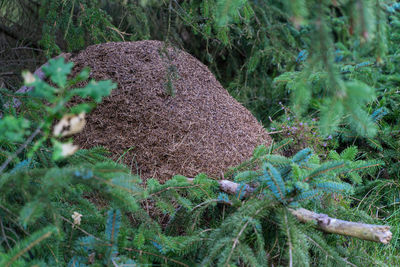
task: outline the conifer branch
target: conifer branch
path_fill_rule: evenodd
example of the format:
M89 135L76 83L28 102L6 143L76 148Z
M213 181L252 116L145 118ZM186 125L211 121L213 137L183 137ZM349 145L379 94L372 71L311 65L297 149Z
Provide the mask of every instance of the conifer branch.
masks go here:
M20 146L16 152L9 156L6 160L0 167L0 174L3 173L3 172L8 165L8 164L12 162L12 160L20 154L33 140L41 131L42 125L39 125L36 129L26 141Z
M295 209L289 208L289 211L300 221L304 223L315 223L317 229L327 233L337 234L354 237L364 240L387 244L392 240L392 234L390 230L390 226L380 225L376 225L361 223L346 221L330 217L325 214L319 214L303 208ZM236 194L236 190L240 185L234 182L226 180L219 180L218 182L221 190L229 194ZM255 190L250 187L247 187L244 196L247 197ZM188 178L188 181L192 182L193 178Z
M184 263L165 256L153 253L138 249L130 248L124 248L124 250L129 251L134 251L139 253L139 255L144 254L150 255L153 256L160 258L162 258L166 264L169 260L170 261L182 266L188 267L190 266Z
M239 243L241 241L239 241L241 236L247 227L250 221L248 219L247 221L242 227L236 238L234 240L231 250L227 259L226 262L225 266L230 266L230 264L229 263L231 258L234 251L234 250ZM258 209L255 213L254 215L256 215L263 209Z
M320 246L320 244L313 239L306 235L306 238L322 251L328 256L326 257L329 257L333 259L335 258L333 256L329 254L329 252L324 249L324 248ZM358 267L352 263L348 261L344 258L340 257L341 260L343 261L347 264L353 267Z

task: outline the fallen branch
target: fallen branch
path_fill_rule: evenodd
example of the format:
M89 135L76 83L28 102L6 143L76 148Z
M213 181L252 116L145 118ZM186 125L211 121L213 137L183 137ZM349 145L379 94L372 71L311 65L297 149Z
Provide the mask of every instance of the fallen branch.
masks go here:
M316 228L323 231L323 232L353 237L365 240L387 244L392 240L392 234L390 230L390 226L375 225L346 221L330 217L325 214L319 214L303 208L295 209L288 208L289 210L300 222L307 223L314 223ZM219 185L221 190L229 194L237 194L237 190L242 186L240 184L227 180L218 180ZM248 197L254 190L253 188L246 186L242 195ZM193 182L194 178L188 178L188 181Z
M355 237L360 239L388 244L392 238L392 234L390 231L390 226L375 225L360 223L346 221L330 217L328 215L315 213L303 208L295 210L290 208L289 211L300 221L306 223L311 222L315 222L317 228L325 232L329 233Z

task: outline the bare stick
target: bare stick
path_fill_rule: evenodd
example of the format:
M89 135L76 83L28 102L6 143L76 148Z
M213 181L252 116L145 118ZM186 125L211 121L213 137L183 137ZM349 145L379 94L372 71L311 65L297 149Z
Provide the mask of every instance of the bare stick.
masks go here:
M295 210L290 208L289 210L298 220L305 223L309 222L316 223L316 228L328 233L337 234L354 237L365 240L388 244L392 238L392 234L390 230L390 226L374 225L362 223L352 222L342 220L330 217L325 214L319 214L308 210L303 208Z
M231 195L238 193L240 187L243 187L239 184L228 180L218 180L217 183L218 181L221 190L229 194L233 194ZM250 196L250 194L255 190L246 184L241 190L243 190L243 193L242 191L241 196L246 197ZM186 179L190 182L194 182L194 178L188 178Z
M314 223L316 228L327 233L338 234L346 236L349 236L365 240L388 244L392 238L392 234L390 230L390 226L375 225L369 224L346 221L330 217L325 214L319 214L303 208L295 209L288 208L289 212L297 218L300 222L307 223ZM242 186L240 184L227 180L218 180L219 185L221 190L229 194L237 194L237 190ZM248 186L244 190L244 196L247 197L255 190ZM187 178L189 182L193 182L194 178Z

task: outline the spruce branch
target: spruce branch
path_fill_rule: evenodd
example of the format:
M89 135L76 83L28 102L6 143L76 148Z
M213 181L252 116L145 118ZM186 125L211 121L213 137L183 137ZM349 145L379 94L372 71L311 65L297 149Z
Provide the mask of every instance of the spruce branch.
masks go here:
M316 242L314 239L306 235L306 238L317 247L326 254L326 256L330 258L335 259L335 257L328 253L330 252L327 251ZM339 258L347 264L353 267L358 267L352 263L348 261L344 258L341 257Z
M248 219L245 224L242 227L240 231L234 240L231 250L226 261L225 267L226 266L230 266L230 264L229 263L234 251L236 246L239 244L240 240L240 238L243 233L247 227L250 221ZM263 209L261 208L257 210L254 215L256 215Z
M317 229L327 233L338 234L346 236L349 236L365 240L386 244L390 242L392 238L392 234L390 230L390 226L380 225L376 225L361 223L346 221L330 217L328 215L316 213L303 208L295 209L289 208L289 212L297 218L300 222L307 223L314 223ZM234 182L226 180L219 180L218 183L221 190L229 194L236 194L236 190L240 185ZM247 197L255 190L248 186L244 196ZM194 178L187 178L189 182L193 182Z
M18 154L22 152L33 140L41 131L42 125L39 125L36 129L31 135L19 148L16 152L9 156L5 162L0 166L0 174L3 172L10 162L12 162L13 159L18 156Z
M124 250L129 251L134 251L138 253L139 253L139 255L145 254L149 255L163 259L166 264L169 261L173 262L181 266L190 267L187 264L173 259L174 258L171 258L161 255L146 251L138 249L132 248L124 248Z

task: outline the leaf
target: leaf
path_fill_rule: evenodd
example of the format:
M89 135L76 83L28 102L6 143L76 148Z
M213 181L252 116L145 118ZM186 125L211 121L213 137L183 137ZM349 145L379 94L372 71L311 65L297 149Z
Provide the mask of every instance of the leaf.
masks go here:
M239 199L243 199L245 195L246 191L248 187L249 186L244 183L239 183L239 185L236 190L236 198Z
M144 237L143 231L139 231L139 233L137 233L135 237L133 242L135 246L139 248L140 249L142 248L145 242L145 235Z
M112 184L125 189L129 191L132 194L137 193L142 191L142 188L139 187L140 179L136 176L130 175L126 173L121 172L117 173L116 172L111 182Z
M83 112L88 113L95 107L95 104L91 103L84 103L73 106L70 110L70 113L75 114L79 114Z
M57 89L51 86L45 82L36 77L36 80L30 85L34 87L33 91L28 92L28 95L35 97L37 97L42 98L51 103L54 103L56 99L55 95L58 91Z
M261 58L261 54L258 52L256 52L248 61L247 66L247 70L248 74L250 74L254 72L258 65Z
M285 72L280 75L273 80L273 84L276 86L278 83L282 83L286 84L291 81L298 77L299 73L300 72Z
M345 83L347 97L355 100L356 101L364 104L375 99L375 92L373 88L359 81L355 80L356 81L350 81Z
M31 168L31 160L30 158L25 160L24 160L20 162L8 173L13 174L14 174L20 171L23 171L28 169Z
M84 81L88 79L90 75L90 68L88 67L86 67L82 69L82 70L76 77L69 81L69 85L74 85L79 82Z
M245 181L247 182L252 180L257 177L258 177L258 173L255 171L247 170L249 171L244 171L239 173L234 177L234 181L239 182Z
M350 115L347 120L352 128L359 134L363 136L369 137L373 137L377 131L377 127L370 115L365 111L364 106L370 101L375 100L375 92L373 88L361 82L357 81L350 82L346 82L346 96L343 100L343 104L348 114Z
M221 202L226 203L230 203L229 196L225 193L221 193L221 191L218 195L218 200Z
M92 236L86 236L84 237L80 237L75 243L77 247L80 247L84 249L84 251L88 253L92 251L95 247L96 243L96 239Z
M336 182L329 181L325 182L319 183L316 185L316 188L321 189L325 192L340 193L350 193L352 190L352 186L346 183L340 182L342 183Z
M374 137L376 134L377 130L377 126L372 120L369 116L369 115L365 110L361 108L361 106L355 103L346 103L346 110L349 115L350 115L347 119L348 122L350 126L354 131L362 136L367 137Z
M77 89L73 89L70 94L75 94L80 96L84 98L89 96L93 99L98 103L102 101L102 97L108 96L111 92L111 91L117 87L117 85L110 80L96 82L96 81L93 80L89 82L89 83L86 87Z
M66 86L67 80L67 76L71 71L72 68L74 64L71 62L65 63L65 58L61 57L57 59L50 59L48 65L47 65L43 67L43 71L46 75L46 76L50 77L51 81L58 85L58 86L62 88Z
M341 157L340 156L335 150L331 150L329 153L329 158L333 160L340 160Z
M87 267L89 266L85 264L82 262L86 262L88 260L83 257L79 257L75 256L69 261L68 266L69 267Z
M147 182L147 189L150 191L152 191L156 189L160 186L160 184L156 179L152 178L150 179L149 179L145 182Z
M346 167L346 163L343 161L331 161L323 164L319 167L313 170L304 180L305 181L309 181L307 180L313 179L324 176L328 173L333 171L334 172L338 172L344 168Z
M41 229L33 233L29 236L23 240L18 242L9 252L0 258L0 266L15 266L16 261L22 257L26 255L26 253L36 247L46 239L52 236L53 234L58 233L58 228L54 226L49 226ZM26 267L26 264L22 265ZM22 266L21 264L17 266Z
M91 179L93 176L93 171L90 169L80 169L82 170L77 169L76 171L75 169L74 176L77 177L84 179Z
M253 154L253 158L257 159L267 154L267 149L264 145L261 145L257 146L254 150Z
M314 199L320 195L321 191L319 190L310 190L301 193L297 195L294 199L295 202L299 202L303 201L310 200Z
M30 125L30 121L27 120L23 118L18 118L11 116L5 116L4 118L0 120L0 141L3 140L11 142L21 142L23 141L25 136L30 133L29 129Z

